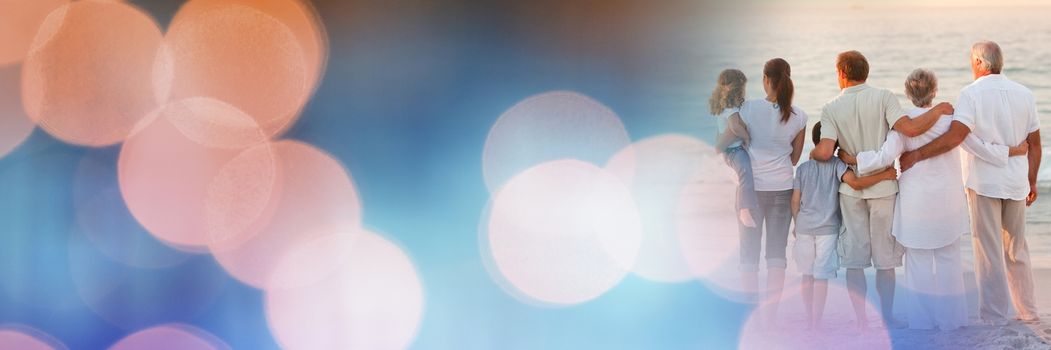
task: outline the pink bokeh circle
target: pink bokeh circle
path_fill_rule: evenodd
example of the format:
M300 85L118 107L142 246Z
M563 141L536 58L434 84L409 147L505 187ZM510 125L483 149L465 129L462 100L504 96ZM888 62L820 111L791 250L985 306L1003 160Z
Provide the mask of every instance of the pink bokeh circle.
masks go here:
M699 164L681 189L675 209L675 228L681 253L694 277L700 278L702 282L718 294L729 299L739 301L754 301L755 291L745 290L740 281L739 261L740 236L736 206L737 179L732 169L726 164L721 154L716 154L713 147L705 147L697 156Z
M272 195L263 211L265 220L253 222L241 233L210 241L209 247L217 260L234 278L255 287L263 287L273 271L278 259L299 243L312 240L325 233L324 228L353 228L361 225L362 210L357 191L349 174L339 161L323 151L312 146L298 141L283 140L274 143L270 146L276 160L276 187L280 189ZM250 174L258 162L231 162L220 172L237 180L236 174ZM215 182L234 184L238 182L218 177ZM239 169L230 167L249 167Z
M714 152L711 147L696 138L675 134L665 134L637 141L619 151L606 163L605 168L629 186L640 215L643 235L638 258L631 272L648 279L663 282L683 282L695 277L681 248L680 234L697 234L710 230L709 222L688 216L698 214L697 209L688 207L697 203L681 203L684 191L704 177L703 171L718 170L712 168ZM708 198L700 199L732 204L732 197L724 198Z
M424 296L422 284L410 258L401 248L383 237L361 229L344 230L330 232L311 241L303 243L282 258L266 290L265 303L268 323L279 344L288 349L406 349L415 338L424 311Z
M251 222L260 220L275 190L276 162L269 148L267 138L250 117L231 105L209 98L191 98L170 103L151 114L122 146L118 162L118 177L121 192L130 212L152 234L175 247L203 247L222 237L212 236L218 232L243 231ZM215 182L228 164L247 157L254 171L234 181ZM216 213L240 215L225 221L214 218ZM223 208L219 212L210 209Z
M889 350L893 348L888 330L882 326L879 309L867 300L864 306L868 317L868 329L860 332L856 326L856 318L848 289L833 279L828 285L826 302L822 320L818 330L805 330L806 314L801 293L798 284L787 284L779 303L775 305L770 299L760 302L743 324L739 337L738 350L767 350L772 349L801 350L834 348L872 350ZM772 317L775 321L776 327L770 327ZM771 316L776 308L776 316Z
M141 349L160 350L230 350L230 346L212 334L199 328L183 324L164 324L139 331L125 337L111 346L108 350L137 350Z
M481 239L489 244L482 246L484 256L491 257L499 275L496 281L507 281L511 290L530 301L556 306L584 303L600 296L618 284L635 262L641 235L639 217L629 191L619 179L595 165L577 160L558 160L539 164L526 170L509 180L493 197L486 227Z
M59 340L41 331L31 327L19 324L0 324L0 348L5 349L32 350L64 350L68 348Z
M128 210L121 195L117 179L117 170L114 166L116 155L104 150L91 150L82 156L76 169L73 184L73 205L76 212L76 222L78 231L82 233L90 243L109 258L127 265L142 268L162 268L174 266L187 260L192 256L164 244L144 229Z

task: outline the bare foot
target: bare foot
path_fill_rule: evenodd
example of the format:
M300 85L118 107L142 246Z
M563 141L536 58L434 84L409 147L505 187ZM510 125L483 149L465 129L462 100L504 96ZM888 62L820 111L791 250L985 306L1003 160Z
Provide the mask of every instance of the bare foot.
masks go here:
M739 215L739 219L742 224L747 227L752 228L756 227L756 224L751 214L750 213L749 209L741 209Z
M1015 317L1015 320L1019 321L1025 324L1037 324L1041 321L1039 317L1040 316L1032 315L1019 315Z
M863 333L867 332L869 328L868 326L868 322L865 320L858 320L856 324L856 330L862 333Z

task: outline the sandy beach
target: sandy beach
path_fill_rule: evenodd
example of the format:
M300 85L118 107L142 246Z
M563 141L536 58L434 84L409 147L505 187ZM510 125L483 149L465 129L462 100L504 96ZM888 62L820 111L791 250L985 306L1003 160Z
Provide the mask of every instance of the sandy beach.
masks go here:
M971 322L969 326L951 331L899 329L890 331L881 327L878 316L878 299L875 294L874 270L868 269L870 307L869 316L871 328L863 333L854 327L854 315L847 296L841 269L839 278L831 282L822 330L816 331L803 329L805 317L798 291L799 276L790 265L778 319L778 330L750 330L748 324L740 337L754 339L748 344L742 343L742 349L816 349L829 348L852 349L887 349L890 345L894 349L1051 349L1051 189L1044 189L1039 200L1028 212L1027 237L1033 259L1038 307L1041 311L1041 321L1028 324L1012 320L1007 326L990 326L981 324L978 317L978 298L973 268L973 257L970 236L961 240L963 255L966 288ZM897 279L899 283L896 293L895 316L905 320L904 271L899 267Z

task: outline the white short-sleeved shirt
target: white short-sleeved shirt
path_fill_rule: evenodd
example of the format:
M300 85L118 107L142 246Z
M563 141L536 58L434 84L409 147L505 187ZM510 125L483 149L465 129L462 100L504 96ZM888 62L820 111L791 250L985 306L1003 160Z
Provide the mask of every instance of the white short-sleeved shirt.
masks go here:
M793 112L787 122L782 123L780 109L776 104L763 99L746 101L740 108L740 115L742 120L748 128L751 141L747 148L752 164L755 191L774 191L791 190L793 186L793 165L791 161L792 143L797 135L806 127L807 116L802 109L792 106Z
M821 138L838 141L841 148L852 154L858 154L865 151L874 151L879 149L886 139L886 135L896 122L906 114L895 95L889 90L872 87L865 83L841 89L841 94L823 106L821 117ZM855 190L845 183L841 185L839 193L853 197L869 199L886 197L897 193L897 183L893 180L885 180L863 190ZM858 173L859 176L871 175L866 173Z
M1011 146L1019 144L1027 138L1028 134L1039 130L1040 124L1037 115L1034 95L1029 89L998 74L991 74L980 78L961 90L955 108L954 120L960 122L969 127L978 138L991 143ZM1028 161L1026 157L1010 157L1005 167L999 167L970 153L965 153L966 186L979 194L987 197L1016 200L1024 200L1029 193L1028 170Z
M725 133L728 128L729 122L728 118L734 114L739 112L739 108L725 108L720 114L716 115L715 114L718 131L720 135ZM742 144L742 140L738 138L726 147L728 148L740 147Z

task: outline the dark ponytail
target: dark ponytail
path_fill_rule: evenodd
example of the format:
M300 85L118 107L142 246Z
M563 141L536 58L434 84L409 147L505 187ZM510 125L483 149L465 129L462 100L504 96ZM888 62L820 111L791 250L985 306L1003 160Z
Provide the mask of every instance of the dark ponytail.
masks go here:
M790 66L787 61L781 58L775 58L766 62L763 72L765 77L768 79L775 94L776 99L776 103L780 110L781 114L781 123L787 123L793 113L792 108L792 100L794 92L794 86L790 74Z

